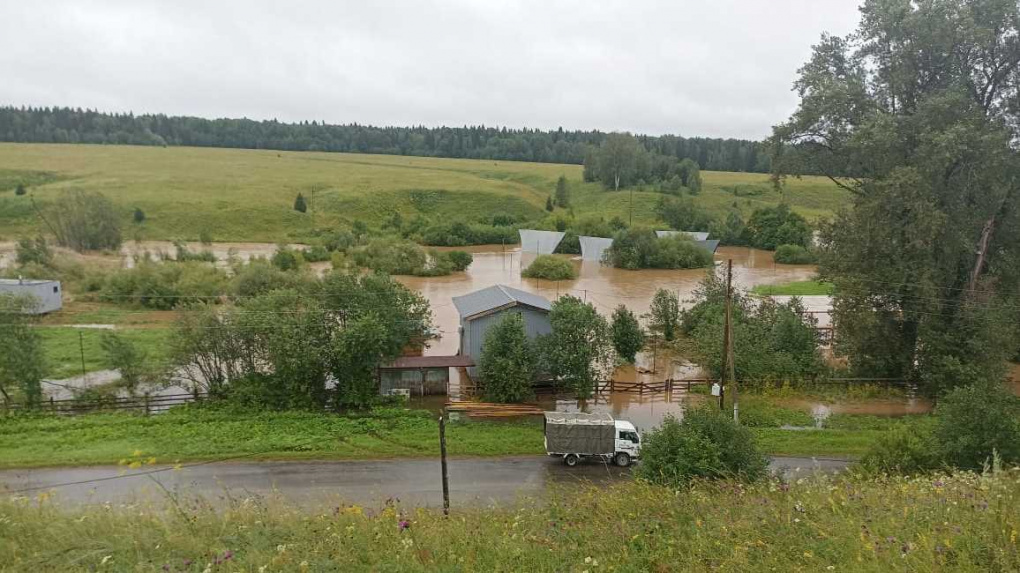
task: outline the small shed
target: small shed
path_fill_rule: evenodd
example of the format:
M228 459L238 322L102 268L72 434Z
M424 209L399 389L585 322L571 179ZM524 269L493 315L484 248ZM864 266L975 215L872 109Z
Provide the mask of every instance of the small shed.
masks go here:
M482 346L488 329L499 321L508 312L517 312L523 316L526 334L530 340L545 334L549 334L552 330L548 315L552 304L544 297L503 285L495 285L458 297L453 297L453 302L460 316L459 334L460 338L459 355L468 356L477 364L481 356ZM475 368L471 367L467 369L470 375L475 376Z
M404 394L409 396L414 395L441 395L449 393L450 369L472 367L474 363L469 356L402 356L390 363L379 366L378 373L379 390L382 395Z
M62 291L60 282L53 280L13 279L0 279L0 295L9 294L19 297L28 297L32 299L34 305L23 311L27 314L44 314L57 311L62 308Z

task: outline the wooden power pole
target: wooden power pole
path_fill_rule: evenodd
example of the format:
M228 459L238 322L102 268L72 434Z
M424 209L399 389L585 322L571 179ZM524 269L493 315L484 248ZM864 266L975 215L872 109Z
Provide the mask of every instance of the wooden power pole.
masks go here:
M734 338L732 318L732 259L728 259L727 266L726 298L725 309L726 355L725 362L729 379L732 384L733 398L733 414L735 423L739 423L738 384L735 374Z
M449 506L450 508L447 460L447 454L445 430L446 429L445 416L439 416L439 423L440 444L441 452L441 468L443 499L443 511L444 515L449 515Z

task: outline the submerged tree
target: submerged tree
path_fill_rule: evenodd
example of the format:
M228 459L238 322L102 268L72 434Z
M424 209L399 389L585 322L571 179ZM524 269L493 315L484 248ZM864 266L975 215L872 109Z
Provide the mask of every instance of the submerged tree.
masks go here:
M773 133L773 166L777 177L809 170L825 172L852 197L852 205L821 230L820 274L835 284L834 317L837 347L855 371L868 375L915 379L931 394L976 380L1001 378L1006 360L1016 349L1016 304L1020 282L1020 159L1013 148L1020 134L1020 11L1018 3L998 0L952 0L914 3L901 0L867 0L861 8L863 19L857 33L846 38L823 36L795 85L802 101L796 113Z
M567 294L553 303L549 317L553 332L539 339L538 344L546 371L565 388L574 391L580 398L587 398L594 392L598 383L604 381L611 373L613 361L613 350L609 324L592 305Z
M531 344L527 337L523 316L516 312L509 312L486 332L479 361L479 372L486 400L494 402L519 402L531 395L536 371L536 361Z
M619 357L626 362L635 363L636 354L643 349L645 341L645 333L633 312L628 309L623 305L619 305L613 312L611 324L611 330L614 349Z

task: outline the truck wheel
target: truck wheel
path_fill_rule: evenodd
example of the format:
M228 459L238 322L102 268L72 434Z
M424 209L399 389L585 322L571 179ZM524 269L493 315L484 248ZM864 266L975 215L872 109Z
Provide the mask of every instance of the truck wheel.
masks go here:
M627 467L630 465L631 461L630 455L624 452L620 452L615 455L614 460L615 464L620 467Z
M579 457L574 454L569 454L564 457L564 462L567 466L572 467L576 466L579 461Z

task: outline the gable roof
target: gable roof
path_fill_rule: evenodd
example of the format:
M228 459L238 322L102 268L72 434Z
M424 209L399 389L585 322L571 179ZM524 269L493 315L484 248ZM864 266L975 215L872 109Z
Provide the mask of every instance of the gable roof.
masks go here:
M551 310L551 303L543 297L504 285L495 285L461 296L452 298L453 303L462 318L470 318L485 312L509 305L519 304L545 311Z

